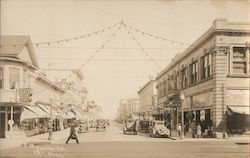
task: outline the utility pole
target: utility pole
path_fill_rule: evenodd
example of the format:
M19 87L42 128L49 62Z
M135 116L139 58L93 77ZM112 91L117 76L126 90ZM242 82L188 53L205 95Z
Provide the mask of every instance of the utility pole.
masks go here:
M181 106L181 139L185 138L184 137L184 112L183 101L185 98L185 97L184 93L182 93L180 94Z
M53 98L51 95L50 100L50 114L49 127L49 135L48 140L52 140L53 129L53 125L52 114L52 110Z

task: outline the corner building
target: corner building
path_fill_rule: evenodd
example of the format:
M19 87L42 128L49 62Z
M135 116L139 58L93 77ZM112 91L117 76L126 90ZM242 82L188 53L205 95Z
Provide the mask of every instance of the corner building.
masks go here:
M249 132L249 114L250 64L249 51L250 47L249 43L250 39L250 23L243 23L229 22L225 19L216 19L213 23L212 27L207 31L182 53L177 55L168 66L159 73L157 78L158 104L166 107L165 119L171 126L172 131L176 129L176 124L181 121L181 110L183 107L184 113L184 128L186 136L190 133L191 123L195 122L196 126L201 125L203 135L209 130L212 136L220 138L225 138L229 134ZM186 97L181 101L179 96L182 92Z

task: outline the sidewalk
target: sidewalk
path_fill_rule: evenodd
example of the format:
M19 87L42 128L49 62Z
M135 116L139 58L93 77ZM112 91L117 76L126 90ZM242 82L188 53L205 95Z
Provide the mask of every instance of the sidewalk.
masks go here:
M15 137L11 139L9 138L1 138L0 141L0 150L10 148L16 147L20 146L24 144L47 144L54 143L59 140L63 139L67 140L66 139L68 136L69 132L69 128L67 129L65 129L58 131L53 132L52 139L53 140L48 140L48 132L46 133L41 134L29 137L19 137L15 138Z

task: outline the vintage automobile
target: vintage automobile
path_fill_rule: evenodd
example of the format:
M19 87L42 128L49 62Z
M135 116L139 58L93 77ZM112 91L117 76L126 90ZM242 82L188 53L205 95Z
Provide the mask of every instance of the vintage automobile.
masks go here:
M147 120L140 120L139 122L139 126L138 130L139 132L148 133L149 131L149 121Z
M106 120L104 119L98 119L96 120L97 126L96 127L96 131L105 131L106 129Z
M136 135L137 133L137 119L125 119L123 123L123 133L125 134L132 133Z
M89 131L88 127L89 129L88 124L88 120L84 120L80 122L78 133L85 133Z
M153 121L151 125L150 124L149 129L150 137L169 137L170 132L168 128L164 125L164 121L156 120L157 121Z

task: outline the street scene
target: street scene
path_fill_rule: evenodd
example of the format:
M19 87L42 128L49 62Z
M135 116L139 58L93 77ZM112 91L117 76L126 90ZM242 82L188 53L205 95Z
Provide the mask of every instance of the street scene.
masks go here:
M204 140L193 140L189 139L183 140L177 140L166 138L151 138L148 134L142 133L138 133L138 135L123 135L122 128L119 124L112 124L104 131L100 132L96 132L96 129L92 128L86 133L77 134L80 143L76 145L75 140L70 140L69 144L65 144L66 139L65 135L68 135L69 130L61 131L61 133L54 133L55 137L52 142L47 142L47 135L38 137L34 140L25 142L21 146L9 148L2 150L1 155L3 158L12 157L24 158L35 157L43 158L48 157L91 157L102 157L106 158L119 157L143 157L147 158L156 157L162 158L163 157L182 157L184 156L189 158L204 157L209 157L213 156L220 157L249 157L249 147L242 138L237 138L223 141L216 139Z
M0 45L0 158L41 158L45 157L58 158L75 158L79 157L96 158L165 158L169 157L204 158L219 157L236 158L250 158L250 153L250 50L250 0L233 1L211 0L198 1L192 0L183 1L179 0L137 0L133 1L127 0L77 0L51 0L47 1L39 0L1 0L0 5L1 10Z

